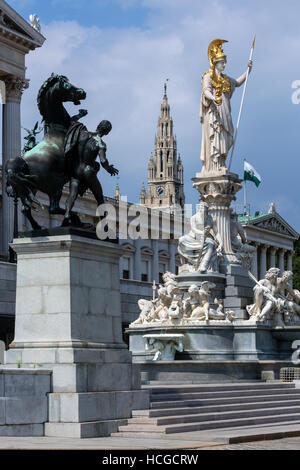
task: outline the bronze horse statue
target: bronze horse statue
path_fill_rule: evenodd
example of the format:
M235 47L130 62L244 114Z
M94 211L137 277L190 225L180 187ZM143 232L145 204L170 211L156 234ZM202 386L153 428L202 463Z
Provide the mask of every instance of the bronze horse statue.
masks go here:
M64 186L72 178L66 168L64 147L66 134L69 127L81 117L88 113L84 110L80 110L79 114L71 118L63 105L64 102L72 102L76 105L80 105L80 100L87 98L84 90L76 87L69 82L68 78L62 75L52 74L44 83L39 91L37 100L39 110L43 118L45 134L43 140L22 156L8 160L5 168L7 185L6 190L9 196L22 199L22 211L31 223L33 229L41 229L40 225L32 217L31 210L42 206L35 196L38 190L48 195L50 204L49 209L49 214L65 214L65 210L60 208L59 204Z

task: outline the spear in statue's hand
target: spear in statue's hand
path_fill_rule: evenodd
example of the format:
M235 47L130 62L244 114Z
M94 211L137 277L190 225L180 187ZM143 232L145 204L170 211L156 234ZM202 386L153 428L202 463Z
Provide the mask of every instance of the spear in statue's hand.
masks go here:
M238 131L240 123L243 106L244 102L247 85L250 71L251 69L253 55L255 44L256 39L256 35L255 34L251 49L248 64L244 86L241 102L236 128L234 136L233 143L230 160L229 163L228 167L228 171L230 171L231 166L235 147Z

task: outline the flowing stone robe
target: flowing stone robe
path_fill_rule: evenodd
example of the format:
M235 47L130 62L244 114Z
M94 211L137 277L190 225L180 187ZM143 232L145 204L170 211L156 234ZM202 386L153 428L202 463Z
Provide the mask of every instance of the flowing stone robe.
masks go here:
M204 172L213 172L218 170L225 165L225 160L228 153L233 144L234 130L231 113L231 105L230 100L237 84L235 79L228 77L230 81L231 90L230 94L226 93L222 93L222 103L218 106L206 97L204 93L207 90L211 92L214 97L216 97L216 91L212 84L212 79L207 72L202 79L202 91L200 109L200 119L203 126L202 131L201 157Z
M211 233L213 229L214 225L213 219L209 215L203 219L203 214L197 212L191 219L191 231L187 234L179 238L178 251L180 255L182 264L185 263L189 264L194 270L198 269L203 272L208 271L218 272L218 266L217 245Z

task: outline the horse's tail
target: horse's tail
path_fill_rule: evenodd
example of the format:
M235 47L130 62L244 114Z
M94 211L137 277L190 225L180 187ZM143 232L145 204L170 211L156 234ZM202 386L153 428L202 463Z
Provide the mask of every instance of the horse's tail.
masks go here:
M24 208L37 210L37 206L38 207L44 208L35 197L36 187L36 177L30 175L30 171L27 162L21 157L16 157L8 160L5 166L6 184L6 191L7 195L13 198L20 198L23 204Z

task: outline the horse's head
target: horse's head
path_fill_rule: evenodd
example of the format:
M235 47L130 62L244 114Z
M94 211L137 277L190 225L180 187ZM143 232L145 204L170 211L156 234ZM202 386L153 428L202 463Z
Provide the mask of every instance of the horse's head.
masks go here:
M58 76L58 79L55 92L58 99L62 102L73 102L76 106L81 104L80 100L84 100L86 97L86 92L82 88L78 88L69 82L68 78L64 76Z
M67 112L62 105L63 102L72 102L76 105L80 105L80 100L86 99L86 93L82 88L78 88L70 83L67 77L62 75L58 75L53 73L43 84L39 91L37 100L39 109L44 121L47 123L55 122L60 123L67 127L71 124L67 122L70 118Z

